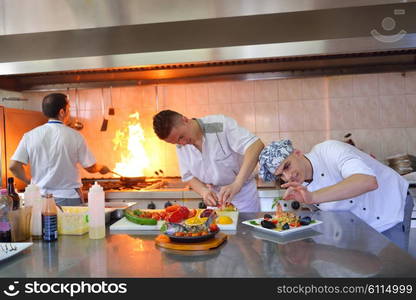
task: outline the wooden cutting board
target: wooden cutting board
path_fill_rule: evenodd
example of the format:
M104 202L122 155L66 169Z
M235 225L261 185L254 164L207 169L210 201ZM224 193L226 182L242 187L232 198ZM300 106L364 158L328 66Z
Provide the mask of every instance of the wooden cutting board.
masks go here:
M219 247L227 238L229 236L225 234L220 232L213 238L209 240L197 243L184 243L166 242L162 242L155 240L155 244L158 246L169 249L181 250L190 251L196 251L207 250Z

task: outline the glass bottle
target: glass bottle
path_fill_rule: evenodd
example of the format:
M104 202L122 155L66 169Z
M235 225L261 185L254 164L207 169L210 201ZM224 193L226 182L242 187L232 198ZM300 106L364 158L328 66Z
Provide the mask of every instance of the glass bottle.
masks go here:
M42 211L42 236L43 240L47 242L51 242L56 241L58 237L57 224L57 209L56 204L54 198L52 194L47 194L43 204Z
M12 207L12 200L8 195L8 191L5 189L1 189L0 194L0 242L10 242L12 241L11 230L11 226L9 220L8 213L9 211Z
M13 208L11 209L15 210L19 209L20 205L20 198L18 194L16 193L14 185L14 178L12 177L10 177L6 179L8 183L7 188L9 196L12 198L13 202Z

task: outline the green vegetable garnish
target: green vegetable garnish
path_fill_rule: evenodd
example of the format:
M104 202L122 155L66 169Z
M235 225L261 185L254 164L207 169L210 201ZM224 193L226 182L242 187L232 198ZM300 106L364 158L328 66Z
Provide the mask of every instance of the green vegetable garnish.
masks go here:
M259 225L261 225L255 221L254 222L253 220L249 222L250 224L258 226Z
M272 208L273 208L277 205L279 200L283 200L283 198L279 196L280 197L275 197L273 200Z

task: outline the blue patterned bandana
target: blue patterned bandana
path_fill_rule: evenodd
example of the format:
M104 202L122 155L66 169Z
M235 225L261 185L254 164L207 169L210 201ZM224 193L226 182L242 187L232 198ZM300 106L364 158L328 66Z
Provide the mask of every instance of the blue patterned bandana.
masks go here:
M260 178L264 181L274 181L275 179L274 173L284 159L285 159L294 151L291 140L286 139L275 142L273 142L263 149L259 156L259 161L260 169L259 174Z

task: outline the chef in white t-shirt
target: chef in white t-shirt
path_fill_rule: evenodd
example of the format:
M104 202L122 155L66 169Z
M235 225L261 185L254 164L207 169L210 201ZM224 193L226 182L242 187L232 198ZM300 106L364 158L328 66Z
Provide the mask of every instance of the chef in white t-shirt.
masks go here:
M290 140L282 140L265 147L260 155L260 177L267 181L280 178L287 183L281 186L287 189L284 196L286 200L293 199L306 204L314 204L322 210L349 210L379 232L381 232L402 248L407 248L411 214L413 202L408 192L408 182L392 169L351 145L339 141L331 140L315 145L309 153L303 154L300 150L294 149Z
M192 189L201 195L206 205L213 206L230 202L241 212L259 212L260 208L256 184L252 173L257 163L258 156L264 145L258 137L238 125L235 120L223 115L211 115L196 119L190 119L176 112L169 110L164 110L155 115L153 121L154 130L160 139L177 145L177 152L182 180L189 183Z

